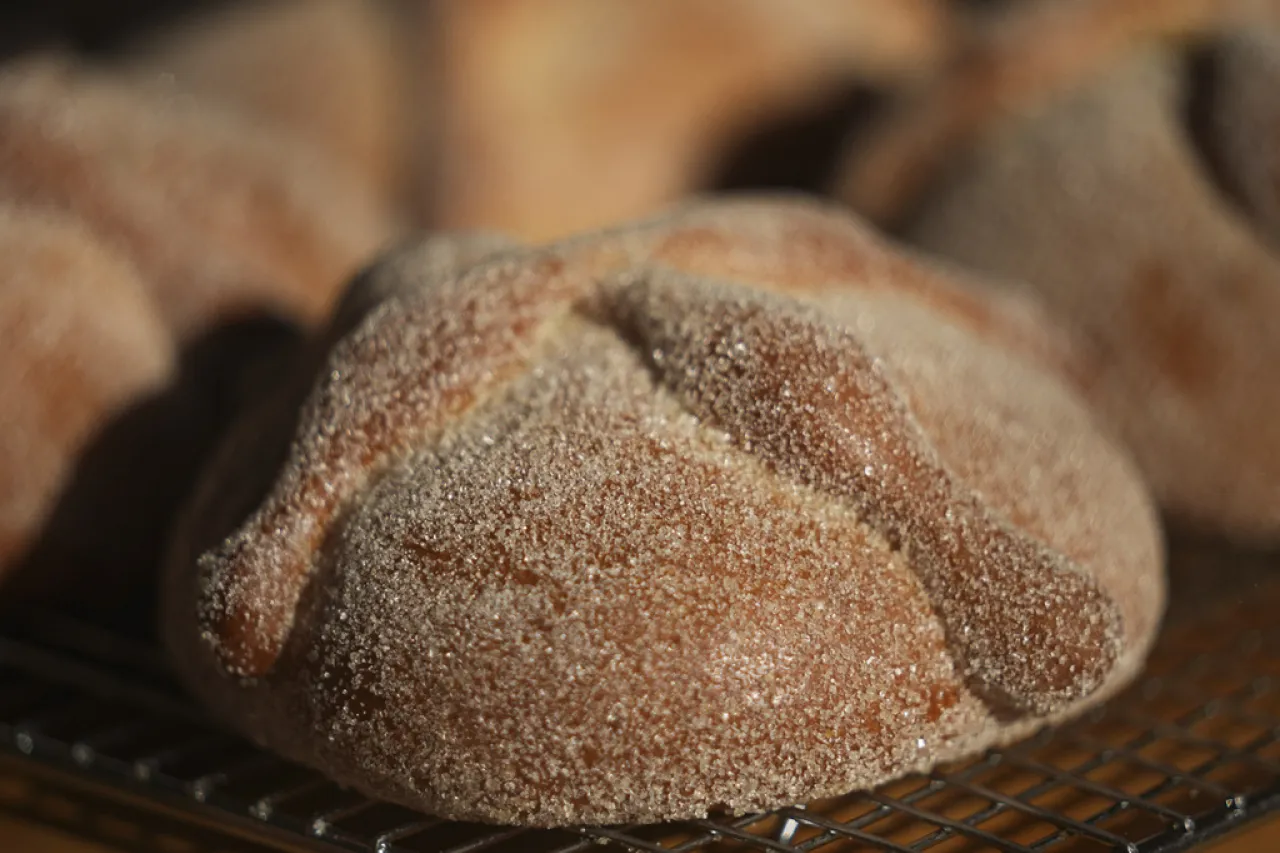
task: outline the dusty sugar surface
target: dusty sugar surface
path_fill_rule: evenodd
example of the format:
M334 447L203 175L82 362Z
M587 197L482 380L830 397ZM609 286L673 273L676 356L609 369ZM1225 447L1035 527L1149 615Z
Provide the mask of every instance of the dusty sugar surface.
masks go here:
M182 97L164 97L145 92L105 73L42 57L9 66L0 76L0 193L9 198L70 210L130 257L174 332L184 339L242 315L266 312L313 323L323 318L343 281L385 241L391 231L372 201L307 152L259 128Z
M1092 429L1077 400L1027 387L1065 381L1021 345L1030 315L1013 322L977 295L960 299L938 279L891 297L891 282L804 272L767 290L649 264L685 226L741 234L743 221L795 231L823 224L830 249L848 220L800 204L706 204L660 221L543 250L509 250L454 277L425 276L420 289L395 287L336 347L302 414L291 455L269 497L224 545L202 557L200 582L182 560L173 565L169 634L198 691L257 738L368 792L450 816L545 825L690 816L720 804L743 811L873 784L980 748L1096 701L1130 678L1150 638L1162 596L1151 516L1114 449L1102 438L1072 444L1074 431ZM1073 496L1016 496L1014 468L1034 459L1043 469L1036 491L1070 482L1091 496L1121 484L1117 556L1142 579L1129 584L1097 569L1084 529L1113 521L1103 512L1044 531L1055 512L1082 513ZM993 451L994 434L1019 426L1034 437L1006 463ZM957 415L968 402L994 407L988 418ZM836 270L838 254L812 261L812 269ZM1065 452L1053 464L1041 458L1051 445ZM192 606L205 637L192 636Z
M931 746L971 727L980 705L959 686L928 598L900 558L846 509L777 477L684 412L654 385L642 362L611 333L587 326L562 334L561 349L494 406L434 450L393 470L360 501L325 561L332 567L314 624L321 625L295 677L327 760L346 777L455 816L545 822L650 819L724 804L738 811L872 782L889 767L921 762Z
M1056 327L1036 303L993 286L960 267L890 245L837 205L784 195L689 202L658 217L601 234L586 235L558 244L574 265L587 269L600 278L643 264L668 267L697 276L739 283L807 300L858 292L883 291L908 296L941 312L953 323L1059 372L1070 373L1079 367L1070 338Z
M506 251L517 251L516 243L500 235L483 232L438 235L414 239L392 251L364 271L345 289L328 322L323 341L323 356L328 356L328 351L365 319L369 313L387 301L411 298L413 294L433 291L446 287L448 279L458 276L467 269Z
M530 354L549 318L577 294L578 280L565 274L563 260L544 252L500 260L454 279L436 281L436 287L385 302L339 344L301 416L298 433L309 437L296 450L267 500L238 533L202 560L202 615L223 666L237 675L254 676L268 671L292 625L298 597L335 518L381 469L449 425L485 395L528 367Z
M1242 537L1274 538L1280 518L1280 398L1271 374L1278 354L1274 323L1280 312L1280 264L1262 229L1247 222L1213 185L1182 121L1186 82L1172 56L1151 53L1127 61L1026 118L998 125L960 161L924 206L910 238L926 249L1008 279L1011 286L1042 298L1080 340L1088 361L1080 386L1133 452L1159 500L1178 515L1214 529ZM1251 161L1236 158L1234 165L1246 169Z
M620 323L651 350L657 371L692 410L725 427L741 445L782 472L845 500L907 553L938 609L964 671L991 702L1041 712L1094 690L1114 662L1119 626L1111 604L1064 560L1006 529L966 492L936 458L870 352L815 307L712 282L656 274L629 287L621 297Z
M1162 563L1161 544L1155 535L1134 535L1134 531L1157 529L1152 506L1133 464L1098 427L1097 419L1062 384L1044 381L1042 372L1007 350L940 318L917 301L886 291L831 298L829 307L870 351L880 355L898 390L943 465L994 514L1008 524L1069 558L1075 570L1087 573L1109 597L1121 605L1126 643L1140 643L1152 636L1163 608L1163 581L1146 567Z

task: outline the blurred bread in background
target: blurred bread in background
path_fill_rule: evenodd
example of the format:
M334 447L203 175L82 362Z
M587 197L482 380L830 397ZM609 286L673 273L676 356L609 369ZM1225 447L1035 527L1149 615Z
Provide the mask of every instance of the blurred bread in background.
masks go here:
M243 116L194 98L155 92L85 61L66 56L37 55L10 62L0 72L0 204L42 212L6 215L6 276L0 320L14 328L4 335L5 409L0 425L7 526L0 567L18 587L36 594L84 592L101 600L153 567L176 506L260 364L260 360L327 315L342 284L395 233L391 211L319 153Z
M219 7L146 36L127 46L119 64L159 91L184 94L241 112L261 124L289 134L294 141L316 146L334 165L345 169L380 200L395 199L402 190L409 143L405 133L408 104L405 49L396 35L395 18L388 3L347 0L279 0L270 3L236 4Z
M816 100L855 80L887 84L916 77L941 57L948 34L949 7L938 0L811 0L800 4L779 0L752 0L728 4L712 0L507 0L492 3L440 0L417 9L424 42L419 55L433 66L430 78L437 87L434 157L426 182L426 223L445 228L495 228L529 239L548 239L649 213L696 188L735 136L770 118Z
M389 219L377 203L322 160L264 128L199 102L146 92L104 72L68 59L42 57L11 65L0 73L0 198L58 207L75 213L124 250L138 268L162 315L179 338L189 337L232 317L267 311L308 324L322 318L342 284L391 234Z
M176 373L175 345L138 272L128 260L73 217L44 209L0 203L0 362L0 512L0 574L6 573L27 555L50 516L77 459L98 432L136 400L162 388Z
M1076 339L1083 391L1127 442L1164 507L1183 524L1253 543L1280 539L1280 388L1272 376L1280 355L1280 257L1275 254L1275 153L1276 87L1280 82L1280 38L1273 29L1280 3L1075 1L1024 3L958 55L950 72L903 103L851 149L841 195L926 250L1004 279L1010 287L1043 301Z

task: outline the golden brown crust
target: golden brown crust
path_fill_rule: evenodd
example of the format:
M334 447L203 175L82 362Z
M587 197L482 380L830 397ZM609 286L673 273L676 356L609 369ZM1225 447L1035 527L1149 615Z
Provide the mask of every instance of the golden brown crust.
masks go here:
M0 573L12 567L22 558L42 528L84 445L128 404L165 384L174 369L174 348L133 267L72 218L49 211L0 204L0 358L0 398L6 402L0 415Z
M0 194L12 199L71 211L130 257L171 328L184 341L230 320L267 312L307 323L323 316L342 282L388 237L389 227L371 201L306 153L256 127L181 100L147 95L105 75L51 60L31 60L0 72Z
M702 814L718 803L741 811L875 783L989 745L1108 695L1132 675L1152 637L1163 600L1158 540L1150 508L1128 464L1098 432L1051 365L1011 345L1034 321L1001 302L975 313L939 272L899 289L867 270L911 268L847 217L794 201L695 204L661 219L540 249L507 250L452 277L425 277L422 289L399 288L335 347L305 408L278 482L263 505L193 571L193 552L230 531L206 528L240 469L228 460L195 506L170 568L166 634L194 688L222 713L273 747L367 791L452 817L527 823L609 822ZM706 274L716 264L743 274L717 281ZM830 251L795 252L800 234ZM724 247L753 244L754 264Z

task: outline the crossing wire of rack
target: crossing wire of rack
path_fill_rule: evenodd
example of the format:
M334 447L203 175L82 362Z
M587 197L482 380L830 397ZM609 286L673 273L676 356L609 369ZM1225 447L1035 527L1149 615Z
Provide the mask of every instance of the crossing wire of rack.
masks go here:
M760 814L644 826L527 830L442 821L342 789L310 771L256 749L206 720L173 684L156 652L75 621L48 616L0 637L0 806L132 849L179 851L234 850L376 851L380 853L566 853L604 848L637 851L936 851L1183 851L1280 806L1280 582L1269 582L1230 602L1167 627L1144 675L1127 693L1076 723L967 763L865 792Z

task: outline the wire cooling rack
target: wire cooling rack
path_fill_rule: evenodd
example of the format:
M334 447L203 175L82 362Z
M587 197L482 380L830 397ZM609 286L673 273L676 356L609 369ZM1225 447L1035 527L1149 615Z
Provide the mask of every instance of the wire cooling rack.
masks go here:
M867 792L762 814L647 826L527 830L443 821L360 796L252 747L208 722L174 687L155 649L66 618L44 617L0 637L0 806L130 848L167 851L248 850L373 851L380 853L566 853L604 848L637 851L938 851L1182 851L1280 806L1280 580L1279 576L1210 608L1197 590L1174 613L1143 678L1124 695L1076 723L971 762ZM1205 571L1201 586L1219 587Z

